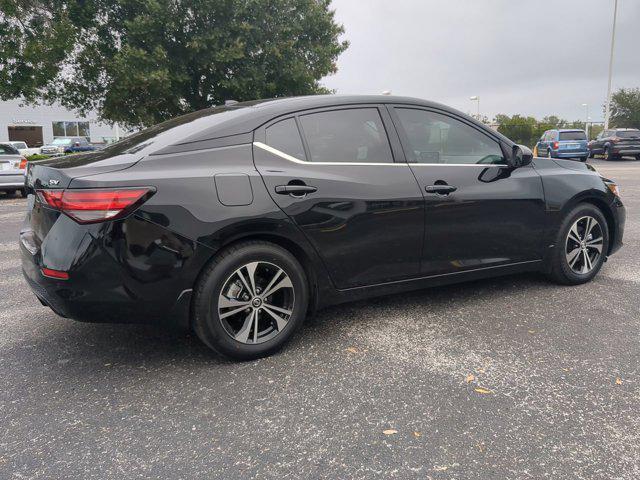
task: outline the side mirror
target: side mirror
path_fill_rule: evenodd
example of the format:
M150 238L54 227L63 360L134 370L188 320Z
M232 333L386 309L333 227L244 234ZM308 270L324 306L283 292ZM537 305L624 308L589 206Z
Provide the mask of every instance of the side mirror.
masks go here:
M523 145L514 145L512 151L511 156L508 160L509 165L513 168L519 168L528 165L532 162L533 158L533 154L531 150L527 147Z

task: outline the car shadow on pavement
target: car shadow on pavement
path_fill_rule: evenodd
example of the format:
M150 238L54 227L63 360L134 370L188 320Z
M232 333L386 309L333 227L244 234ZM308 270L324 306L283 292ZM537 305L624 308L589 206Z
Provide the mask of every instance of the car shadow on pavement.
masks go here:
M48 310L38 315L37 321L52 324L33 332L27 342L14 343L2 352L5 359L15 358L20 370L43 369L54 374L63 370L66 374L95 381L109 370L118 369L122 375L137 375L141 372L194 371L216 367L233 367L239 364L211 351L192 333L167 327L152 325L83 323L56 317ZM373 328L371 322L384 321L387 314L402 318L404 308L408 305L431 314L425 321L444 323L454 321L446 314L453 304L457 309L467 303L472 304L479 298L488 303L530 287L551 285L537 274L525 274L420 290L335 306L322 310L309 319L287 347L272 359L304 356L311 343L322 349L343 341L343 331L356 327ZM361 310L371 313L373 308L378 318L362 320ZM415 322L413 318L407 318L405 322Z

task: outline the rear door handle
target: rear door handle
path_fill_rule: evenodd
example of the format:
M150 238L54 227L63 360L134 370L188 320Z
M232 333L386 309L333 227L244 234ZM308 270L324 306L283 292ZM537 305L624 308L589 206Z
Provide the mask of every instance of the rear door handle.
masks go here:
M289 195L297 197L301 197L307 194L316 192L318 190L316 186L300 185L279 185L275 187L275 193L283 195Z
M434 193L443 195L447 195L457 190L457 187L449 185L427 185L429 186L425 186L425 191L428 193Z

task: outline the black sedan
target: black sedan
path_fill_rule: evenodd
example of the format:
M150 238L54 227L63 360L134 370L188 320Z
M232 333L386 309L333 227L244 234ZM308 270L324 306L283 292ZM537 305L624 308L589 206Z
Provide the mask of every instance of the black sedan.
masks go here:
M464 114L438 104L410 98L379 96L317 96L244 103L202 110L144 130L99 152L43 161L28 168L29 211L20 238L24 274L36 296L59 315L88 322L165 322L193 329L206 345L232 358L250 359L276 352L292 336L307 315L327 305L384 294L525 271L543 271L555 282L571 285L587 282L597 274L606 258L622 246L625 212L615 183L600 176L591 166L568 161L532 158L531 152Z

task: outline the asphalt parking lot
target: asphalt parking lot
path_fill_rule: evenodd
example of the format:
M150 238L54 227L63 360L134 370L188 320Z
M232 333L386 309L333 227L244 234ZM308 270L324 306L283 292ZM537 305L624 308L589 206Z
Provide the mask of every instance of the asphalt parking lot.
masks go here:
M0 197L0 478L119 478L258 478L575 479L637 479L640 473L640 161L628 160L609 162L593 159L595 167L620 183L628 214L624 249L609 260L593 283L573 288L555 286L538 275L520 275L393 296L331 308L314 317L286 350L273 357L247 363L233 363L212 355L194 336L147 326L81 324L58 317L39 304L21 277L17 239L26 204L25 199Z

